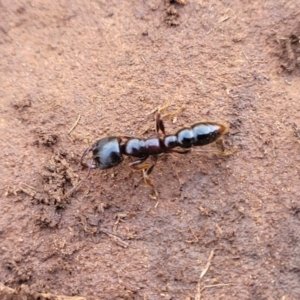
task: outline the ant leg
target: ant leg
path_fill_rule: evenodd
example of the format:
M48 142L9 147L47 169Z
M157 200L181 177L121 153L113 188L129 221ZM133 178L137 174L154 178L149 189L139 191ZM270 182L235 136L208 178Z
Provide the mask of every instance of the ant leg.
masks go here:
M174 111L169 113L164 114L163 117L163 118L168 119L174 118L175 117L185 110L185 107L183 106Z
M219 150L205 149L193 149L193 153L194 152L211 153L212 154L224 156L228 156L236 152L237 150L238 149L234 148L231 150L226 150L225 147L223 138L222 137L216 141L216 145L218 149Z
M163 123L163 118L166 119L170 119L176 116L182 112L185 108L186 107L182 107L172 112L162 115L161 113L165 110L170 106L168 102L167 104L159 108L158 109L155 120L156 129L156 133L158 134L160 130L162 132L164 136L166 135L165 130L164 121Z
M216 141L216 145L218 149L220 149L221 152L225 152L225 146L223 138L222 137Z
M159 194L156 188L154 183L149 177L149 176L152 172L156 164L157 160L157 156L153 156L153 161L152 165L151 165L145 170L144 168L143 171L144 182L153 189L154 195L153 195L155 199L157 198Z
M226 152L224 141L222 136L221 138L219 138L216 142L217 148L221 150L220 151L219 154L223 156L228 156L236 152L237 150L237 148L232 148L234 149L228 150Z
M185 154L191 152L191 151L190 147L189 149L172 149L168 150L168 152L172 152L181 154Z
M144 157L139 159L135 161L130 163L129 166L134 169L136 170L147 169L149 167L149 163L144 163L144 161L149 157L147 156Z
M170 119L176 116L185 110L185 107L183 106L174 111L167 113L163 114L161 118L168 119ZM159 108L158 109L158 113L162 113L170 106L169 101L167 104Z
M157 161L157 157L155 156L153 156L154 159L152 164L146 163L143 162L149 157L147 156L146 156L129 164L129 166L136 170L143 170L143 174L144 182L153 189L156 198L158 195L158 193L153 182L149 177L155 166Z
M165 132L164 122L163 121L160 113L159 111L156 115L155 121L156 123L156 134L160 133L159 132L160 129L164 136L166 135Z

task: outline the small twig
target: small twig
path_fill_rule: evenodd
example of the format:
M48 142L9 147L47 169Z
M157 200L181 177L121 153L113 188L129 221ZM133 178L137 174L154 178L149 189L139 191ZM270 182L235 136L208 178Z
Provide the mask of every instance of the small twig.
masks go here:
M80 200L81 203L85 197L89 194L89 188L87 188L87 189L83 194L83 195Z
M24 185L36 191L37 190L33 187L25 183L21 183L19 184Z
M292 127L296 136L299 138L300 138L300 131L297 126L296 123L293 123Z
M249 59L243 50L242 53L246 59L248 62L249 60Z
M179 176L178 172L176 171L175 170L175 174L178 181L180 185L180 189L184 183L183 179L182 181L181 178Z
M202 292L204 289L208 288L217 287L228 286L231 284L226 284L220 283L222 284L208 285L203 287L200 291Z
M222 18L219 20L219 23L221 23L229 19L230 17L231 16L226 16Z
M127 248L129 245L129 243L125 241L119 236L113 233L108 231L109 230L101 229L99 231L104 233L113 239L116 243L125 248Z
M212 259L214 255L214 250L212 250L209 256L207 263L200 276L199 279L200 280L204 277L209 268L211 264Z
M74 140L67 134L67 138L74 144Z
M191 227L189 225L189 228L194 238L193 240L186 240L187 243L197 243L199 240L197 236L195 234Z
M206 265L202 271L200 275L199 280L197 286L197 293L195 297L195 300L199 300L201 299L201 295L202 289L200 288L201 284L201 280L205 275L209 268L211 264L212 259L214 255L214 250L212 250L210 254Z
M6 299L30 299L34 298L42 299L46 299L67 300L86 300L86 297L82 296L74 296L56 295L48 293L34 293L34 296L30 291L25 288L22 287L18 290L7 287L2 283L0 283L0 295L1 299L5 298Z
M144 57L142 55L141 58L146 66L147 64L148 66L148 64Z
M81 115L79 114L77 119L73 126L71 128L68 132L67 135L69 135L75 128L79 122L81 117Z
M66 200L70 197L74 195L78 190L80 186L85 179L83 180L81 180L78 184L74 186L69 190L62 196L62 200Z

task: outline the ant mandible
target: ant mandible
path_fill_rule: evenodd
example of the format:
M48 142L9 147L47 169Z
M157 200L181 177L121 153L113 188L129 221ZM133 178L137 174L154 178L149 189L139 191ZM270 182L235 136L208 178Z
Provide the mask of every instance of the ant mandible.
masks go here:
M203 146L217 141L219 146L221 146L221 152L226 156L222 138L228 131L228 127L219 123L213 122L199 122L187 127L180 129L174 134L166 134L163 119L161 112L169 105L159 108L155 118L156 136L151 138L143 139L127 136L111 136L103 138L97 141L85 150L81 158L81 165L90 169L94 169L98 168L102 170L114 167L123 161L123 155L139 158L128 165L136 170L143 170L143 175L145 183L153 188L156 197L158 193L153 182L149 177L156 164L159 154L164 153L169 153L174 152L184 154L190 152L192 147L197 146ZM83 160L91 151L93 155L92 160L87 163ZM150 155L153 159L151 164L145 162ZM178 112L165 114L164 117L168 117L172 115L176 115ZM159 135L160 130L164 136L160 137ZM178 111L184 110L180 108Z

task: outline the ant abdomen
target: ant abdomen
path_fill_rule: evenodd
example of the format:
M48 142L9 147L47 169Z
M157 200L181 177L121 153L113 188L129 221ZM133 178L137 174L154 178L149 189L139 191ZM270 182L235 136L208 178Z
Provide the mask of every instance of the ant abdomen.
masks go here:
M209 144L215 141L220 137L225 134L228 130L228 128L222 124L205 122L200 122L202 123L197 123L191 126L194 136L194 146L201 146Z
M227 127L221 124L205 122L200 122L202 123L197 123L191 126L191 128L184 128L180 130L176 133L177 141L177 146L184 148L190 148L193 146L201 146L209 144L215 141L225 133L227 132Z

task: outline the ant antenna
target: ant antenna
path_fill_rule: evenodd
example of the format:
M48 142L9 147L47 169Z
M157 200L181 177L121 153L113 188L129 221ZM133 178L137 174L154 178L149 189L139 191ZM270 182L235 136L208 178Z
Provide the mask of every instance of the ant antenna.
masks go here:
M93 150L93 146L91 146L87 148L84 152L81 158L81 161L80 162L83 167L85 167L89 168L88 174L90 173L90 169L95 169L96 167L96 165L90 161L90 162L87 163L83 162L84 158Z

